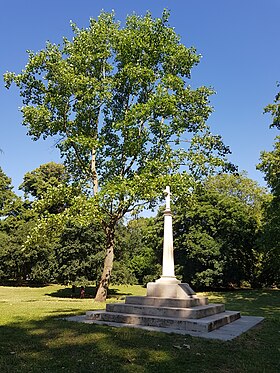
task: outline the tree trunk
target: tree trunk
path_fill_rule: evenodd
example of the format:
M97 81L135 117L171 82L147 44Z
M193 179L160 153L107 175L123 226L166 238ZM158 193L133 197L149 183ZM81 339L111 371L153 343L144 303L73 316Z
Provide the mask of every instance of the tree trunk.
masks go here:
M105 229L107 239L106 242L106 256L104 262L103 272L101 278L97 292L95 297L95 301L101 302L106 300L111 274L113 266L114 252L114 245L115 229L115 225L110 225L112 226L107 226Z

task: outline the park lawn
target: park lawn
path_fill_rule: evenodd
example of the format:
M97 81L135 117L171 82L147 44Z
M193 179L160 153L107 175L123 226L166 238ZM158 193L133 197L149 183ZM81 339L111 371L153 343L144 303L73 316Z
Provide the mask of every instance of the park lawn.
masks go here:
M82 314L88 310L104 308L106 304L96 304L93 299L93 289L86 288L87 298L83 299L76 298L71 299L71 290L57 285L42 287L0 287L0 373L13 372L97 372L134 372L164 372L264 372L271 373L280 371L280 290L248 290L206 294L211 302L225 302L227 310L240 310L243 315L265 316L265 321L260 325L232 341L225 342L194 337L144 331L139 329L123 328L115 328L104 326L71 322L60 319L61 316ZM145 289L139 286L112 286L111 293L108 302L122 301L125 295L145 295Z

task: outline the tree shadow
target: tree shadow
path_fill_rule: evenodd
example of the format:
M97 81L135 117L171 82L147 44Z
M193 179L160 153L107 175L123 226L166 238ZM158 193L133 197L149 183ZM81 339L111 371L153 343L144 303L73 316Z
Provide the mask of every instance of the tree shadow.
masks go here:
M133 331L78 323L49 318L38 322L34 322L24 328L19 324L4 326L0 328L2 339L0 343L2 354L1 372L42 372L46 371L57 372L63 371L68 372L128 372L133 370L139 372L151 371L152 366L157 367L157 372L165 372L161 369L162 359L167 363L173 357L165 347L162 352L161 361L157 362L151 358L150 350L147 345L160 347L165 336L158 334L154 336L149 335L144 344L141 331L137 333ZM142 364L149 361L149 370Z
M262 316L266 317L272 314L279 317L280 313L280 289L265 289L263 290L247 290L227 292L221 292L217 294L217 301L219 301L218 297L222 295L223 301L226 305L226 309L233 310L242 310L242 315ZM213 300L211 298L211 303ZM212 295L215 297L215 294Z
M81 288L80 287L76 287L74 292L72 288L73 287L64 287L66 288L56 290L56 291L49 293L45 294L48 296L62 298L80 298L80 292ZM122 292L116 287L112 287L114 288L109 288L108 293L107 299L118 300L123 298L126 296L132 295L132 293L128 291L126 292ZM87 298L94 298L97 290L98 289L94 286L85 286L85 293L84 297Z
M3 280L0 282L0 286L17 287L21 287L40 288L44 288L49 286L51 284L45 283L36 283L29 280L18 280L20 281L14 280Z
M119 292L121 291L117 288L109 288L108 292L108 296L109 300L111 298L118 298L132 295L132 293L128 291L126 292Z
M57 290L53 292L45 294L48 296L62 298L80 298L80 293L81 287L76 287L74 291L73 292L72 287L66 287ZM92 298L95 296L96 288L95 286L86 286L85 289L85 297L88 298Z
M101 373L114 372L118 373L165 372L237 372L250 371L251 364L256 360L255 354L260 354L261 365L259 372L271 368L271 372L276 371L278 359L268 354L256 337L256 331L251 331L249 337L227 342L208 340L187 336L144 331L139 329L119 328L59 320L56 315L40 320L11 324L0 327L1 338L0 343L1 358L0 363L0 369L1 373L19 372L23 373L32 372L90 372ZM252 349L252 339L254 342L254 349ZM275 338L272 344L277 343Z

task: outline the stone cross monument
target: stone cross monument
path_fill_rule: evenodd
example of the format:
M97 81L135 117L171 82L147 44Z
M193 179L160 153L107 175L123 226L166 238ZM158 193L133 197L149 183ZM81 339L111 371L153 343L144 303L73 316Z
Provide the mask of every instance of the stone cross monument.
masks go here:
M163 251L162 274L161 278L156 282L165 283L179 283L180 281L176 279L174 269L174 263L173 240L172 219L172 215L170 207L170 197L171 195L169 186L166 186L165 192L166 196L166 208L164 212L164 232Z
M198 297L187 283L182 283L175 277L174 266L172 222L172 216L170 206L170 188L168 185L165 190L166 198L166 207L164 213L164 232L162 277L156 281L147 284L147 296L127 296L124 304L120 303L115 304L109 303L106 306L106 310L97 310L87 312L87 318L95 322L119 326L122 325L128 326L129 324L140 328L152 327L161 332L163 327L173 332L182 334L203 333L212 331L239 318L241 313L234 311L225 311L225 304L209 304L207 297Z
M182 298L188 297L195 294L195 293L188 284L183 284L175 277L174 264L173 240L172 219L172 215L170 207L170 198L171 196L170 187L166 186L165 192L166 198L166 207L164 213L164 232L163 253L162 274L161 278L153 282L147 283L147 296L159 297Z

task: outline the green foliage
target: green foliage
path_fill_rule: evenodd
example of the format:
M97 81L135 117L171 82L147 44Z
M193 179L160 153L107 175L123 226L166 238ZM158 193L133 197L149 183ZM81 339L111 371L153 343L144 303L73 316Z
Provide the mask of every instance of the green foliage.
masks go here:
M279 263L276 249L279 244L277 207L280 201L274 196L272 202L266 191L244 175L221 175L207 179L203 184L197 184L196 188L182 199L182 193L174 195L176 204L171 207L174 214L174 238L176 273L178 277L196 287L210 287L247 284L254 286L260 284L271 285L279 283ZM89 282L96 282L102 271L102 264L106 254L105 245L105 235L100 217L94 214L95 209L86 195L77 193L76 188L54 182L54 186L49 188L43 199L40 194L35 202L22 201L15 213L5 216L0 225L0 277L2 282L11 279L21 282L27 278L32 282L51 282L85 284ZM161 209L156 218L140 218L132 220L125 226L121 221L116 225L115 258L114 270L111 277L111 284L145 284L160 277L161 271L163 236L163 215ZM49 207L58 205L67 206L65 210L59 213L51 212ZM263 205L267 206L266 216L263 215ZM29 234L34 230L38 232L35 236ZM40 225L36 221L40 215Z
M280 92L278 92L275 97L274 102L273 104L270 104L265 107L264 110L265 113L270 113L272 117L273 120L270 126L271 127L275 127L278 129L280 129ZM280 83L277 83L277 87L280 87Z
M268 199L265 191L254 182L244 176L226 175L218 175L207 180L202 186L198 186L192 196L174 207L176 212L174 227L175 262L180 265L179 273L183 275L184 281L190 282L196 286L226 286L233 284L240 286L242 281L246 281L255 286L258 280L258 268L260 257L258 241L261 224L262 210L262 204Z
M136 277L133 272L128 265L128 262L123 260L114 260L114 269L111 276L110 281L111 285L134 285L138 283L138 281Z
M21 204L20 198L16 196L16 195L13 191L13 187L11 183L11 179L4 173L1 167L0 168L0 217L13 216L17 215L18 212L20 208Z
M280 198L277 194L277 196L273 196L271 203L266 206L265 215L265 223L263 228L262 245L262 282L267 286L280 286L280 236L279 229L280 231L279 220Z
M26 277L28 264L26 258L22 252L22 245L28 233L30 225L29 221L32 214L30 212L28 203L23 203L19 197L13 192L10 178L8 178L0 168L0 237L0 278L3 280L12 278L20 281Z
M55 266L54 275L55 280L61 283L67 284L70 283L84 283L92 281L97 281L97 279L100 275L105 254L104 247L104 234L100 226L91 224L93 225L82 227L75 225L69 226L63 230L58 243L55 248L54 253Z
M10 210L0 222L0 232L4 237L0 244L0 263L1 281L14 280L21 282L27 279L36 283L41 283L53 281L55 263L54 258L54 248L58 240L58 236L55 230L52 235L43 235L42 239L32 243L31 245L26 245L35 229L41 230L37 220L46 213L57 212L58 204L54 204L47 210L36 211L35 206L35 202L31 202L27 200L23 201L11 192L12 188L10 185L8 189L9 193L2 196L6 206L8 206L8 202L13 201L9 205ZM53 163L44 165L33 171L25 175L23 186L25 193L33 195L40 200L48 187L47 185L49 180L50 185L57 185L62 181L59 179L60 171L65 167Z
M61 164L51 162L42 165L31 172L27 172L24 176L23 183L18 188L24 191L26 197L29 195L38 199L42 199L44 195L50 187L56 187L61 184L67 184L70 178L69 174L66 172L65 167Z
M265 222L263 230L264 233L262 242L263 250L263 282L267 285L280 285L280 228L279 224L280 218L280 142L280 136L276 136L273 150L269 152L265 151L261 152L261 161L257 168L263 172L268 185L271 189L272 195L272 199L266 206ZM275 126L278 129L280 129L280 106L279 104L280 94L278 93L275 98L274 103L269 105L265 108L265 112L271 113L273 120L271 127Z
M157 234L154 236L153 228L154 222L154 218L137 218L139 219L130 220L127 226L121 225L119 223L116 235L116 246L115 250L116 254L113 277L114 277L113 283L120 283L120 278L123 278L123 283L133 284L131 283L145 284L153 279L157 279L160 275L160 271L161 267L158 263L158 259L154 250L154 246L153 242L158 239ZM116 267L119 269L123 269L123 274L118 270L118 275L115 275ZM124 277L125 273L127 277L126 281Z
M1 281L14 280L18 282L22 282L28 279L36 283L43 283L53 280L52 274L53 260L53 244L47 240L45 240L44 245L35 245L24 251L23 246L28 236L34 227L34 220L26 221L22 215L17 220L16 226L7 230L8 227L7 220L0 233L6 238L0 243L0 277Z
M143 18L136 15L128 16L125 27L121 28L113 14L101 13L97 20L91 19L89 29L80 29L73 23L74 41L64 39L62 47L48 43L45 49L37 53L29 52L29 62L21 74L7 73L5 79L8 88L14 80L23 98L23 123L34 140L56 135L63 139L57 144L72 174L84 183L95 182L98 174L99 192L98 203L101 213L118 219L134 207L140 208L145 201L153 202L156 197L161 196L163 186L169 181L167 176L178 172L183 166L197 177L210 172L219 167L224 168L230 166L223 157L230 151L223 144L220 137L211 135L206 121L212 111L208 98L214 91L205 87L191 89L188 83L192 67L201 60L194 48L185 47L178 36L168 24L169 13L164 11L162 17L154 20L149 12ZM189 140L188 148L178 146L185 135Z

